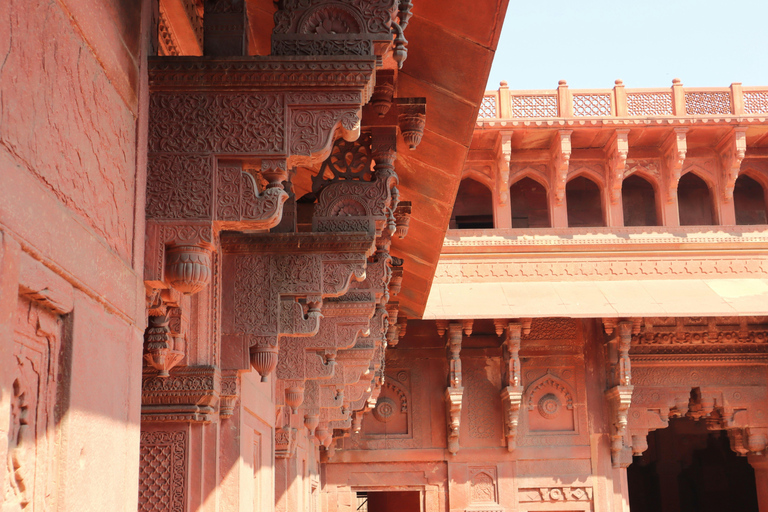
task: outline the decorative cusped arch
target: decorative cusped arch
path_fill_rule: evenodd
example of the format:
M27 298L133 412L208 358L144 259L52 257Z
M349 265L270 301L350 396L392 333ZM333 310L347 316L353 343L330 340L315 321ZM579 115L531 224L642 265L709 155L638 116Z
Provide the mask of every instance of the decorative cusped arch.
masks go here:
M510 186L511 186L525 178L529 178L543 186L547 192L549 198L551 187L549 177L545 169L538 169L533 166L525 166L510 173Z
M602 194L605 189L606 185L605 172L602 165L574 165L572 170L568 174L566 184L577 178L582 177L587 178L596 183Z

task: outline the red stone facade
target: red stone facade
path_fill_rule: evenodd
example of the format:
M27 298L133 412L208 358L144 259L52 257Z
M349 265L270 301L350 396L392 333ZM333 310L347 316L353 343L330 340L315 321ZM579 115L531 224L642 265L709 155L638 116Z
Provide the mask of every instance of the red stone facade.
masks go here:
M747 510L768 510L768 411L766 263L766 89L689 90L676 81L670 90L568 91L482 91L508 3L498 0L456 2L450 7L425 0L154 0L8 1L0 25L0 324L0 488L3 512L39 510L238 511L611 511L677 510L690 498L669 481L708 482L691 472L735 467L737 499L715 486L690 496Z

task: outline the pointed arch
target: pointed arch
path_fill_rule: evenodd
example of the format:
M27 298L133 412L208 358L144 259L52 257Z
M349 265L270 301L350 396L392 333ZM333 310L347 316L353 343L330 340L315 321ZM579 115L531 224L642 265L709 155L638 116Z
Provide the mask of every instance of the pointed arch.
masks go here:
M548 188L537 179L526 175L519 178L510 186L510 205L513 228L546 228L551 227L549 208L549 195Z
M643 173L637 172L625 178L622 184L622 203L624 223L625 226L658 226L660 215L657 189L645 178Z
M751 172L741 172L735 183L733 196L736 224L739 225L756 225L768 223L768 212L766 206L766 190L764 177L758 173L759 178L755 179L755 173Z
M705 178L706 175L693 165L679 180L677 190L678 206L680 225L715 225L716 221L712 183Z
M471 177L466 177L461 180L451 216L450 229L489 229L494 227L493 200L492 189L485 184Z
M593 180L594 172L588 169L578 171L566 184L566 200L568 223L568 227L601 227L606 226L603 199L603 188L598 181Z

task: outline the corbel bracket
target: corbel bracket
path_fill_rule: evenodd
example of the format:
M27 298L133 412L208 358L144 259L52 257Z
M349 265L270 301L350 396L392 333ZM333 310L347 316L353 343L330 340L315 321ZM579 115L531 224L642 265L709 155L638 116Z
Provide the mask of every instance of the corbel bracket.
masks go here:
M463 397L462 372L461 367L460 353L464 327L461 322L451 322L448 326L448 334L447 347L449 351L449 380L445 395L447 415L448 449L451 454L456 454L459 449L459 440L461 412Z
M503 381L505 385L501 390L502 407L505 424L505 433L508 451L513 451L516 445L517 432L519 421L519 413L522 403L522 399L524 391L519 353L523 326L520 322L508 322L506 329L506 336L503 347Z
M671 203L675 200L677 193L677 188L681 175L687 151L687 146L686 135L689 128L674 128L673 132L669 135L663 144L661 152L664 169L666 175L667 191L667 201Z
M618 204L621 197L621 193L628 153L629 146L628 141L629 129L616 129L606 147L606 158L608 162L609 170L610 199L612 204Z
M739 175L741 164L745 156L747 147L746 136L746 127L738 126L733 128L729 134L718 144L717 149L720 159L722 171L722 187L723 199L727 202L732 201L735 183Z
M550 148L550 164L552 175L552 183L554 184L555 200L558 206L561 205L565 197L565 192L571 154L571 137L573 130L558 130Z
M506 205L509 201L509 189L510 167L512 148L511 140L512 140L513 131L509 130L502 130L500 133L499 156L498 160L499 182L499 201L501 205Z

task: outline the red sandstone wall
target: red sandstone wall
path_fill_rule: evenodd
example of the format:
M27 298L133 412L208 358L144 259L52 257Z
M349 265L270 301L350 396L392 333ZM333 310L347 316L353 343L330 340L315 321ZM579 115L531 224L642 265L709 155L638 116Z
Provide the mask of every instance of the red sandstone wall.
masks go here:
M0 0L0 328L0 461L15 457L21 467L14 474L0 469L0 499L8 504L28 502L33 510L136 510L141 360L144 306L140 256L143 250L143 224L136 225L136 210L143 219L143 198L135 192L144 189L143 165L137 155L142 118L140 77L142 2L125 0Z

